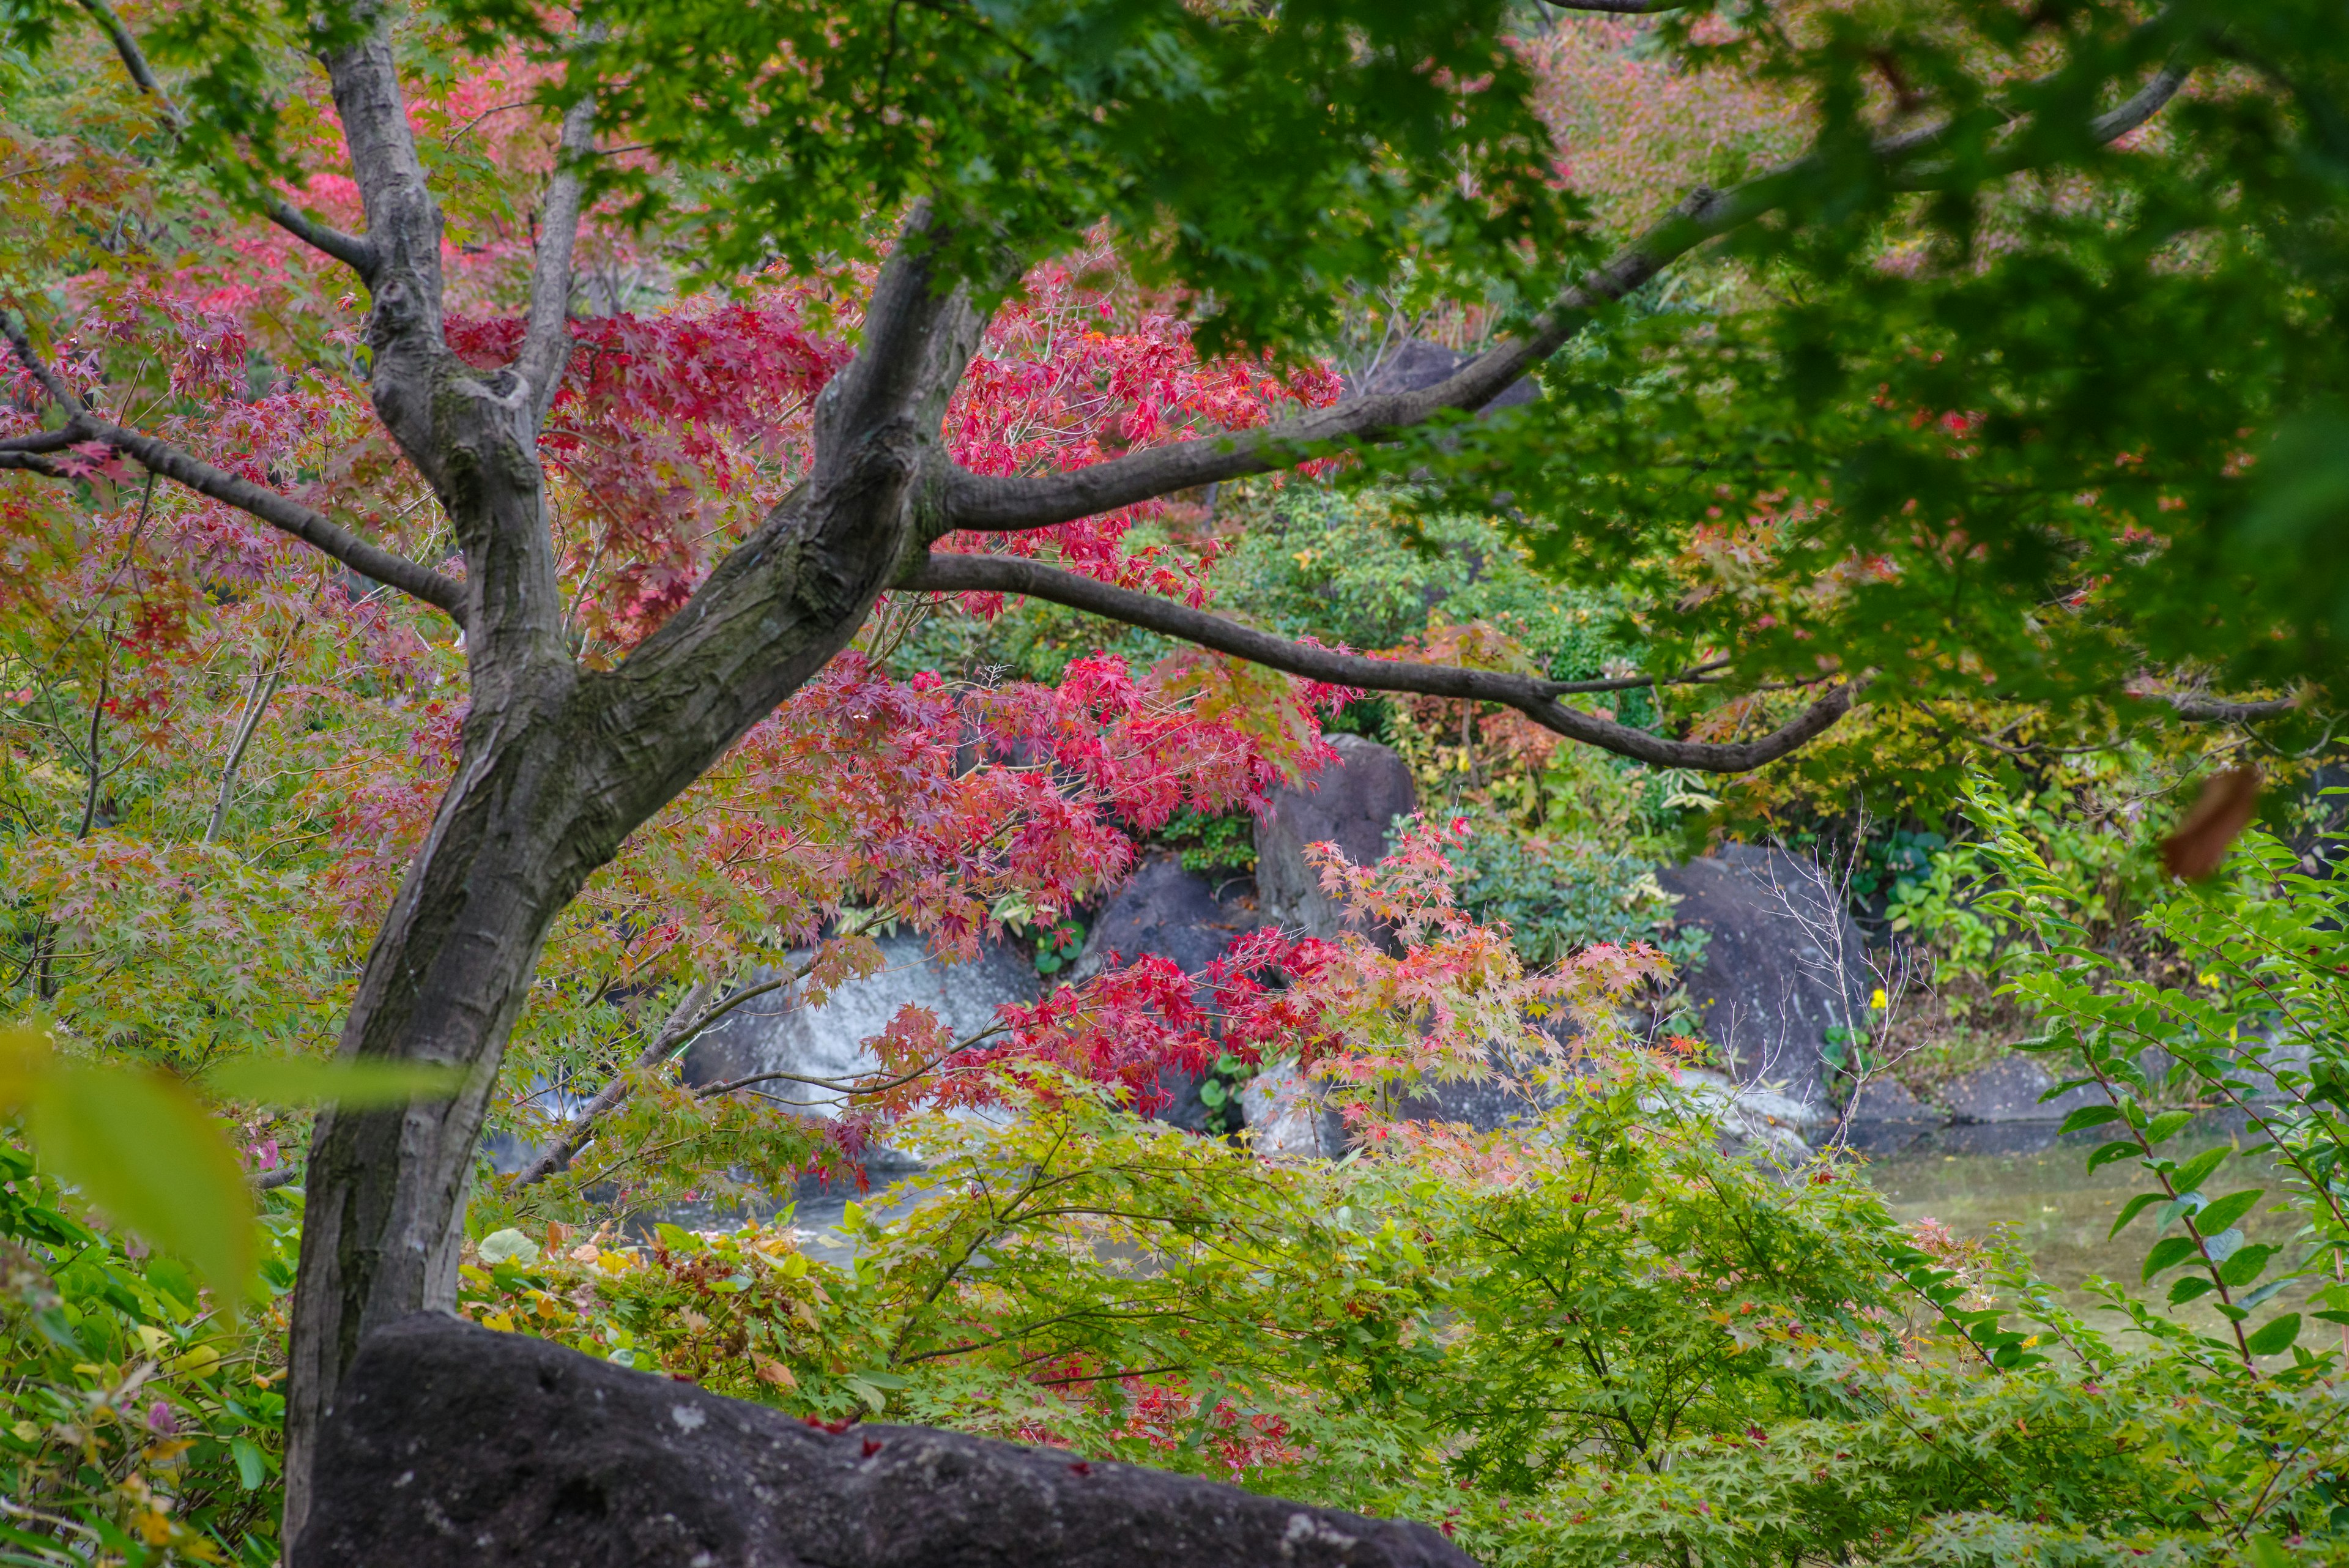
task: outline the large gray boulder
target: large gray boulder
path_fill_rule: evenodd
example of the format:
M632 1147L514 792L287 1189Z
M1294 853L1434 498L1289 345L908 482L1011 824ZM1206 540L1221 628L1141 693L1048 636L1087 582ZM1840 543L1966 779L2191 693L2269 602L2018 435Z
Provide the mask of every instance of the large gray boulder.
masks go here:
M1251 910L1220 901L1215 883L1203 874L1185 869L1175 856L1164 855L1147 858L1102 909L1092 926L1080 970L1086 972L1105 964L1112 952L1124 961L1149 955L1164 957L1189 973L1196 974L1225 951L1233 940L1260 922Z
M1406 764L1392 749L1355 735L1330 737L1339 759L1302 788L1278 790L1257 825L1257 888L1259 906L1267 919L1292 930L1332 940L1347 928L1343 909L1322 892L1319 874L1305 858L1308 845L1331 841L1356 865L1369 865L1384 857L1392 819L1415 810L1415 791Z
M1731 844L1713 855L1658 871L1659 883L1679 899L1674 920L1710 933L1702 959L1684 978L1707 1038L1740 1082L1773 1085L1824 1118L1828 1114L1822 1053L1830 1028L1865 1026L1872 978L1866 966L1864 940L1835 889L1814 863L1782 851Z
M1430 1528L1299 1505L1205 1480L922 1428L874 1425L821 1430L776 1411L603 1362L523 1334L495 1333L441 1314L418 1314L377 1330L362 1345L319 1434L311 1513L289 1556L295 1568L1469 1568L1469 1560Z
M843 1081L871 1075L881 1064L863 1043L882 1033L901 1008L909 1003L927 1007L959 1039L994 1024L999 1004L1033 1002L1040 989L1031 961L1011 947L989 943L974 961L948 965L932 955L921 936L904 932L878 939L885 967L871 976L840 986L822 1006L802 1006L790 989L749 1001L722 1018L688 1050L680 1069L685 1081L697 1085L730 1082L761 1073L790 1073L797 1077ZM802 1115L834 1117L844 1096L809 1085L781 1080L766 1086Z

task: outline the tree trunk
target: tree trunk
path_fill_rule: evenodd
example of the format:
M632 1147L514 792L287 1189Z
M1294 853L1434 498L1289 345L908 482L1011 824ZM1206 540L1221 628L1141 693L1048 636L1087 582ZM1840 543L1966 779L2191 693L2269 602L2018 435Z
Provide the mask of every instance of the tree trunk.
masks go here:
M293 1542L307 1514L316 1435L364 1333L420 1310L453 1310L464 1205L478 1137L507 1041L554 919L626 838L848 643L877 598L919 556L925 474L935 471L943 405L976 343L979 324L959 291L936 292L926 262L901 247L877 283L862 353L820 399L812 477L717 567L697 596L611 671L581 671L551 629L555 594L533 439L502 377L481 379L444 356L422 370L436 385L420 398L378 379L387 415L424 413L419 459L466 543L471 707L457 774L371 951L340 1043L343 1053L448 1064L463 1069L463 1088L452 1100L321 1115L315 1130L293 1315L287 1425L285 1541Z

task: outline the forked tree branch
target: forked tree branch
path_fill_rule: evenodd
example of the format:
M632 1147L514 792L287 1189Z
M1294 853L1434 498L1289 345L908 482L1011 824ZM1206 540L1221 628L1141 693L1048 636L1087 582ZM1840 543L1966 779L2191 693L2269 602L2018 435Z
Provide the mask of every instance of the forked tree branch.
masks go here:
M184 132L187 123L184 114L164 90L135 37L105 0L78 0L106 34L135 86L156 103L164 121L175 139ZM283 199L272 198L264 205L265 213L273 223L309 246L351 267L365 281L375 267L375 252L365 237L352 235L305 215Z
M928 557L898 586L920 591L1005 593L1040 598L1189 642L1307 679L1369 690L1408 692L1507 706L1566 738L1657 765L1724 774L1750 771L1788 754L1833 725L1848 711L1860 686L1839 680L1794 720L1770 734L1750 742L1720 743L1672 740L1580 711L1556 701L1576 686L1513 673L1369 658L1289 640L1172 601L1122 588L1021 558L998 556L941 555Z
M1590 309L1622 299L1702 244L1748 223L1786 202L1821 166L1815 153L1719 192L1701 186L1604 265L1593 270L1532 321L1525 334L1497 344L1440 382L1414 391L1368 395L1258 428L1159 447L1052 476L983 476L957 468L947 476L926 532L933 541L955 531L1021 532L1073 521L1201 485L1288 467L1341 445L1389 440L1446 411L1475 412L1568 342ZM2106 143L2140 127L2173 98L2190 72L2174 61L2124 104L2089 122L2091 140ZM1905 165L1931 154L1954 129L1946 123L1903 133L1877 143L1876 153L1887 164Z
M64 478L66 472L43 454L85 444L100 444L132 458L147 470L255 517L366 576L387 584L441 610L462 628L465 622L464 586L419 563L360 538L314 509L202 461L160 439L109 422L92 412L68 384L36 355L27 337L9 315L0 312L0 335L68 417L62 429L0 442L0 465Z

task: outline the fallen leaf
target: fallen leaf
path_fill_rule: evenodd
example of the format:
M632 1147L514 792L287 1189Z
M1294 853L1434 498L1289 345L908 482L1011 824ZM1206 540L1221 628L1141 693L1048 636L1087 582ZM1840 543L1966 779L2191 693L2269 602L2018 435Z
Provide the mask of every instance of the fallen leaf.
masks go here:
M2195 805L2183 824L2161 845L2165 865L2173 876L2192 881L2214 875L2236 838L2252 818L2261 781L2257 767L2244 766L2221 772L2207 780Z

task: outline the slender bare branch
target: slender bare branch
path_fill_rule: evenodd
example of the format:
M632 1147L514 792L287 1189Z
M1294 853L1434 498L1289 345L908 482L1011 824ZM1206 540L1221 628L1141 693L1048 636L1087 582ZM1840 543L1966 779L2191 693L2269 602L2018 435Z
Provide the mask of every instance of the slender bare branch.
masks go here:
M1640 675L1549 684L1551 695L1595 693L1654 687L1707 683L1707 678L1734 663L1733 659L1722 658L1700 663L1671 676Z
M2113 141L2145 125L2177 95L2191 74L2189 67L2174 64L2159 72L2141 89L2119 106L2090 122L2090 137L2100 143Z
M304 617L294 616L267 664L255 666L248 701L241 715L218 781L215 805L201 843L207 846L216 843L224 828L243 761L283 677L285 662L294 639L304 625Z
M589 1104L515 1177L511 1190L518 1192L546 1179L572 1160L601 1121L628 1096L631 1075L616 1072ZM706 980L691 985L674 1009L663 1029L637 1057L634 1066L638 1072L660 1064L709 1025L709 1018L701 1012L713 987Z
M1416 391L1363 396L1256 429L1156 448L1059 474L1019 478L976 475L957 468L949 477L926 532L933 540L953 531L1019 532L1065 523L1196 486L1288 467L1337 446L1387 440L1446 410L1476 411L1565 344L1592 309L1623 298L1696 247L1779 207L1817 171L1820 159L1813 153L1721 192L1701 186L1605 265L1591 271L1531 322L1524 334L1497 344L1442 381ZM2091 137L2106 142L2143 125L2173 97L2190 72L2174 61L2127 102L2090 122ZM1876 155L1889 165L1927 157L1953 130L1942 123L1905 132L1877 143Z
M936 1069L942 1062L1009 1032L1011 1026L999 1022L957 1042L940 1054L904 1073L886 1078L842 1079L802 1075L781 1070L766 1071L709 1085L695 1092L697 1100L713 1099L771 1082L790 1082L843 1096L877 1095L916 1082ZM821 1101L778 1101L785 1104L819 1105Z
M1291 641L1182 605L1008 556L931 556L900 583L901 587L936 592L997 592L1037 597L1178 639L1308 679L1370 690L1410 692L1508 706L1569 739L1655 764L1724 774L1748 771L1785 756L1827 729L1849 711L1858 685L1840 680L1797 717L1775 732L1749 742L1714 743L1671 740L1578 711L1556 701L1569 686L1512 673L1368 658Z
M251 514L367 576L395 587L465 624L464 587L428 567L358 537L310 507L207 463L159 439L109 422L92 412L71 387L35 352L29 337L9 314L0 311L0 335L68 416L67 423L38 447L12 442L10 450L0 451L0 468L25 468L57 478L62 471L30 453L81 443L101 443L132 458L149 471Z
M526 385L533 411L533 428L543 422L557 390L572 348L569 323L573 260L582 206L583 162L593 151L593 98L585 95L564 115L555 169L543 199L524 342L514 369Z
M157 473L264 521L359 573L397 588L446 614L461 627L467 619L463 585L412 560L358 537L314 509L209 464L155 438L83 415L78 416L75 424Z
M2278 716L2302 707L2302 701L2299 697L2247 701L2230 701L2193 696L2169 696L2165 699L2181 720L2191 722L2237 723Z
M175 139L184 133L188 122L184 113L163 89L135 37L105 0L78 0L107 35L134 84L145 95L155 100L162 119ZM310 218L283 200L272 198L264 208L271 221L306 244L349 266L364 279L373 271L374 253L367 240Z

